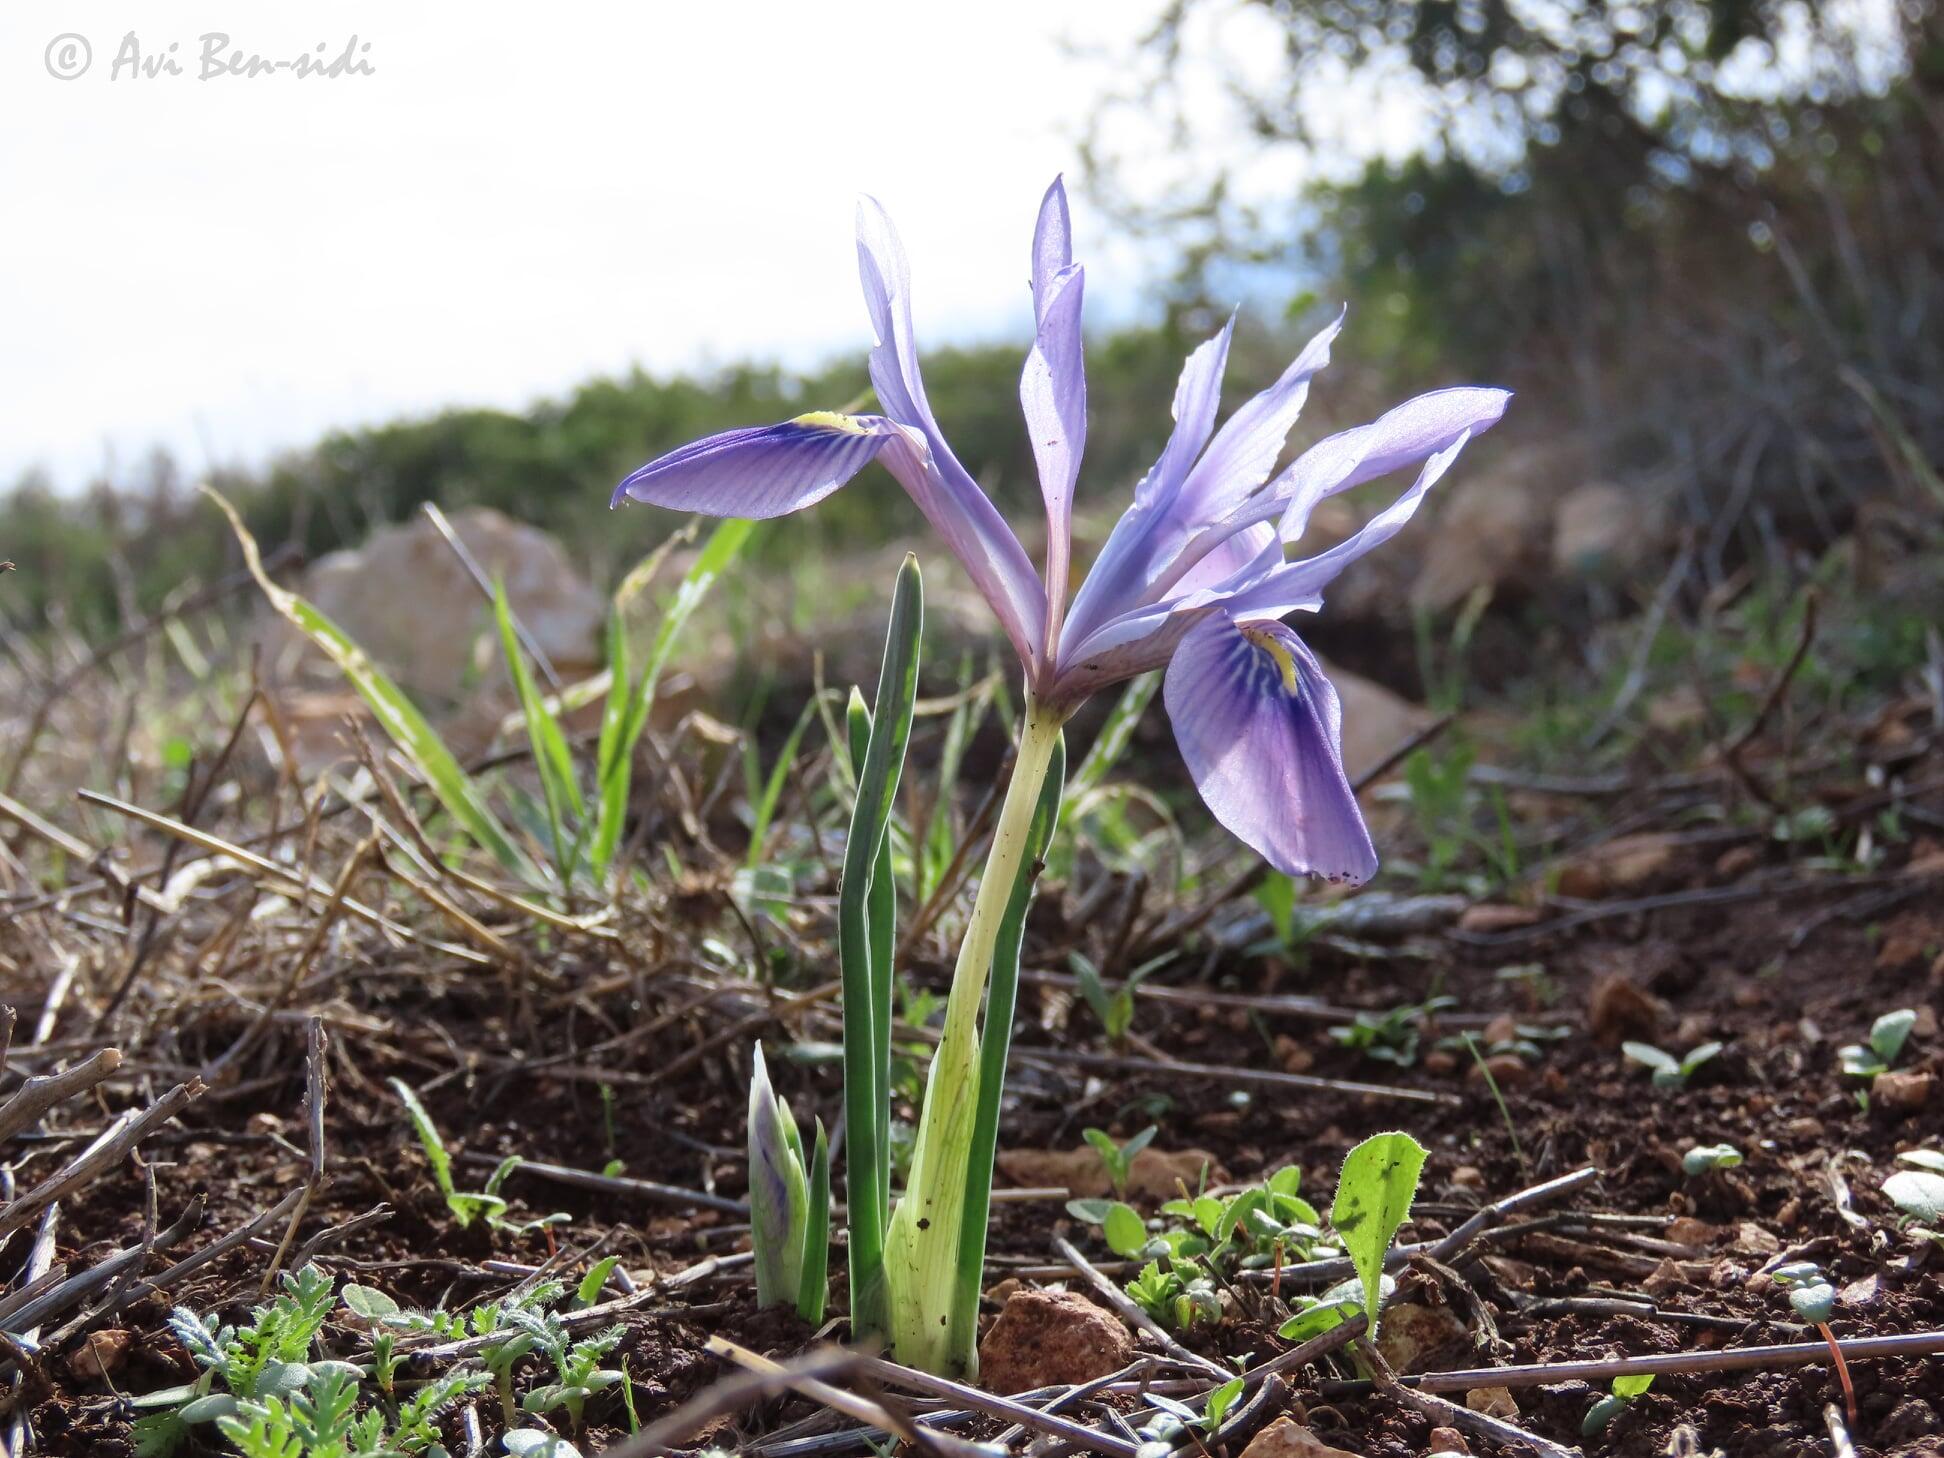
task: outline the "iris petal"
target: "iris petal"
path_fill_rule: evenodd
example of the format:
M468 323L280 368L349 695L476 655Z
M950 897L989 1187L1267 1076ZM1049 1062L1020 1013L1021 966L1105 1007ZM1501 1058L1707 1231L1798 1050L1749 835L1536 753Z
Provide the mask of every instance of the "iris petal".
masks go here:
M994 611L1034 681L1051 673L1042 650L1047 597L1029 557L1006 522L954 455L938 427L925 396L912 327L908 263L901 243L884 209L868 197L860 201L857 218L860 277L877 342L870 355L870 376L887 416L922 436L923 451L892 450L884 460L931 521Z
M767 519L800 510L833 493L880 453L899 432L891 422L878 417L856 417L822 413L767 426L735 430L703 439L663 456L630 474L615 491L612 505L630 499L678 510L752 519Z
M1213 429L1234 322L1233 317L1221 331L1198 347L1184 364L1173 399L1174 428L1159 460L1136 487L1134 505L1116 522L1074 600L1063 630L1063 644L1076 643L1140 598L1157 558L1157 537L1165 528L1171 503Z
M1219 613L1194 628L1174 654L1164 681L1164 698L1182 755L1203 798L1218 821L1281 872L1361 883L1376 872L1377 856L1342 764L1340 702L1315 658L1290 629L1275 621L1238 621Z
M1047 537L1045 658L1053 661L1069 576L1074 491L1085 441L1087 400L1081 320L1084 279L1082 269L1069 266L1047 283L1039 299L1041 306L1037 335L1022 373L1020 388L1021 405L1040 480L1046 513Z

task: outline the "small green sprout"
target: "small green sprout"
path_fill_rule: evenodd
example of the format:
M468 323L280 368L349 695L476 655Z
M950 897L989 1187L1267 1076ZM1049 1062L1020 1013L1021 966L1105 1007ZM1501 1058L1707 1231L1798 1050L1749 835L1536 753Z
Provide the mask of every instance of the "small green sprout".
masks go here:
M475 1219L483 1220L489 1229L517 1236L555 1224L566 1223L571 1217L561 1212L526 1222L507 1219L508 1201L499 1193L509 1175L523 1163L521 1156L511 1155L500 1161L480 1191L461 1191L455 1186L450 1155L430 1115L412 1089L397 1077L388 1081L404 1106L444 1201L462 1230L469 1227Z
M1124 1145L1117 1143L1110 1134L1098 1128L1090 1127L1083 1130L1083 1137L1098 1153L1117 1195L1125 1195L1134 1159L1149 1146L1158 1133L1157 1126L1149 1125L1137 1133Z
M1146 977L1173 959L1174 953L1164 954L1132 970L1118 987L1109 992L1092 962L1081 953L1073 952L1068 959L1083 997L1100 1022L1109 1042L1117 1047L1124 1043L1133 1023L1136 990Z
M1804 1260L1787 1263L1768 1273L1772 1280L1787 1289L1791 1307L1802 1320L1816 1327L1829 1347L1833 1364L1843 1391L1851 1424L1858 1420L1854 1389L1845 1358L1829 1324L1833 1318L1837 1292L1816 1263Z
M1698 1145L1687 1150L1682 1160L1684 1173L1691 1178L1699 1177L1715 1171L1733 1168L1743 1163L1743 1156L1735 1146L1724 1142L1712 1145Z
M1724 1045L1716 1040L1696 1046L1679 1059L1654 1045L1642 1042L1629 1041L1622 1044L1622 1052L1628 1059L1643 1064L1652 1070L1651 1082L1653 1087L1669 1091L1684 1089L1695 1072L1722 1052Z
M1380 1285L1385 1256L1397 1231L1409 1215L1428 1152L1407 1133L1393 1131L1372 1136L1351 1150L1343 1163L1330 1220L1354 1265L1362 1286L1369 1340L1376 1341L1381 1303Z
M1437 996L1420 1003L1402 1005L1380 1013L1358 1011L1352 1023L1330 1029L1330 1036L1342 1046L1362 1053L1373 1060L1408 1068L1416 1062L1423 1023L1440 1011L1456 1006L1458 999L1448 996Z
M1873 1080L1894 1066L1916 1021L1915 1010L1904 1008L1883 1014L1875 1020L1869 1033L1867 1045L1857 1044L1846 1045L1838 1050L1839 1067L1844 1074L1851 1077Z
M1654 1380L1653 1374L1618 1376L1611 1383L1609 1394L1601 1398L1592 1405L1582 1422L1582 1435L1588 1437L1597 1436L1622 1412L1650 1388Z

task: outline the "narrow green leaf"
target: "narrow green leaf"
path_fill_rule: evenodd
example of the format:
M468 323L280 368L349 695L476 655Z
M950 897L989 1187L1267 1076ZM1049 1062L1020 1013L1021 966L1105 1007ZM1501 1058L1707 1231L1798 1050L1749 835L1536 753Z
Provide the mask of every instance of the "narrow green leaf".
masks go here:
M824 1319L828 1293L830 1194L830 1149L825 1129L820 1118L816 1124L808 1181L808 1199L804 1229L801 1273L797 1309L802 1319L812 1326L820 1326Z
M389 1083L405 1107L410 1121L421 1144L436 1183L442 1194L450 1200L455 1191L449 1154L437 1129L423 1105L412 1089L395 1076Z
M817 706L814 700L804 707L780 750L776 761L759 794L752 797L752 814L749 845L745 858L745 866L752 870L761 863L769 829L803 736L815 716Z
M849 1252L853 1334L860 1338L889 1330L884 1245L889 1206L887 1132L890 965L889 948L882 943L881 900L873 906L872 884L884 861L885 842L911 729L923 620L922 580L916 558L907 555L897 579L867 746L861 766L839 893L839 950L843 991ZM873 965L882 949L883 968Z
M496 582L493 599L496 624L510 677L518 698L535 765L540 777L556 873L564 890L574 874L574 848L565 827L570 816L577 819L584 813L570 751L558 721L545 702L533 678L520 645L503 582Z
M331 620L300 596L276 585L264 570L257 544L228 500L206 485L204 490L225 514L244 554L246 565L273 608L330 658L365 701L390 739L410 760L440 803L473 841L492 855L507 871L529 885L544 884L543 876L507 833L437 732L392 680Z
M609 1277L619 1263L619 1255L610 1255L597 1262L588 1272L578 1287L573 1302L575 1309L583 1309L597 1303Z
M611 741L605 715L600 756L599 815L590 860L597 879L605 877L619 843L626 812L634 749L649 720L658 682L680 633L722 573L732 564L745 545L756 523L732 518L715 526L660 620L640 679L630 687L624 670L614 676L610 689L609 713L613 712L615 695L623 695L621 711ZM611 661L617 654L611 642Z
M1427 1152L1406 1132L1387 1132L1367 1138L1345 1157L1330 1219L1359 1275L1369 1322L1368 1337L1374 1342L1378 1331L1381 1279L1385 1257L1396 1232L1409 1214Z

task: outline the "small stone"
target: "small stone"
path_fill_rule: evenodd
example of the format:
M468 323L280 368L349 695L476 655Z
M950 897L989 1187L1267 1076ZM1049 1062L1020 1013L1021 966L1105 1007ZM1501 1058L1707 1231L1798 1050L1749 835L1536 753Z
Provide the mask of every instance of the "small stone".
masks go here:
M282 1133L285 1128L284 1120L275 1113L270 1111L258 1111L251 1114L246 1121L246 1131L253 1135L274 1135Z
M91 1333L83 1343L67 1360L68 1368L75 1378L82 1381L94 1381L108 1378L121 1368L134 1339L134 1332L122 1329L106 1329Z
M1589 1003L1588 1025L1591 1035L1599 1042L1613 1046L1625 1040L1652 1040L1669 1012L1664 1003L1638 987L1623 974L1610 972L1594 983Z
M1407 1373L1420 1370L1427 1359L1463 1340L1466 1329L1448 1307L1405 1303L1389 1307L1383 1312L1377 1347L1394 1371Z
M1076 1293L1025 1289L1014 1292L980 1345L980 1379L990 1389L1006 1395L1043 1386L1085 1383L1120 1370L1132 1359L1135 1344L1119 1319Z
M1461 1165L1452 1172L1450 1182L1454 1187L1472 1193L1482 1193L1487 1187L1486 1177L1480 1169L1471 1165Z
M1730 848L1716 860L1714 870L1719 878L1730 881L1737 880L1760 864L1763 854L1755 845L1745 844Z
M1510 1389L1501 1386L1470 1389L1465 1395L1465 1404L1470 1410L1509 1421L1518 1417L1519 1409Z
M1279 1065L1286 1073L1307 1073L1315 1064L1315 1054L1307 1045L1287 1034L1278 1034L1274 1041L1274 1052Z
M1872 1273L1848 1284L1842 1288L1838 1298L1841 1305L1854 1310L1868 1310L1878 1305L1882 1297L1882 1291L1879 1275Z
M1518 1026L1516 1020L1509 1014L1500 1014L1492 1019L1484 1029L1483 1040L1488 1047L1512 1043L1518 1038Z
M1740 1288L1747 1283L1749 1273L1745 1266L1731 1259L1721 1259L1711 1270L1709 1278L1711 1286L1719 1290L1728 1290Z
M1287 1417L1280 1417L1256 1436L1243 1451L1242 1458L1359 1458L1354 1454L1326 1443L1307 1427Z
M1740 1253L1765 1256L1777 1254L1783 1248L1780 1239L1761 1225L1752 1221L1743 1221L1738 1225L1733 1247Z
M1716 1226L1692 1216L1680 1216L1671 1221L1666 1232L1667 1239L1675 1243L1698 1250L1705 1250L1719 1238L1720 1232Z
M1434 1049L1424 1055L1422 1063L1426 1073L1436 1076L1446 1076L1456 1071L1459 1065L1458 1055L1447 1049Z
M1923 1070L1888 1071L1878 1075L1873 1082L1870 1090L1872 1108L1896 1115L1908 1115L1924 1108L1929 1102L1935 1081L1931 1073Z
M1641 890L1666 877L1676 863L1678 846L1671 834L1646 832L1617 838L1593 848L1561 868L1557 887L1561 895L1579 899L1594 899Z
M1479 903L1467 908L1460 916L1456 926L1460 931L1479 934L1490 934L1513 930L1536 924L1542 914L1538 908L1506 903Z
M1530 1069L1516 1053L1501 1053L1486 1058L1481 1065L1475 1062L1466 1074L1466 1081L1484 1086L1487 1072L1501 1090L1524 1084L1530 1078Z
M1470 1450L1463 1435L1456 1429L1445 1427L1437 1427L1432 1430L1427 1441L1427 1453L1432 1455L1445 1454L1468 1455Z
M1024 1288L1022 1283L1017 1277L1008 1277L996 1283L984 1293L985 1299L1003 1307L1013 1294Z
M1893 933L1885 937L1878 950L1875 960L1876 970L1894 972L1915 967L1921 963L1926 947L1924 941L1917 936L1907 933Z
M1912 1024L1909 1036L1922 1040L1927 1040L1936 1037L1939 1031L1939 1020L1936 1008L1928 1002L1915 1009L1916 1016Z
M1684 1288L1690 1284L1678 1263L1670 1258L1665 1258L1642 1282L1642 1289L1652 1296L1659 1297Z

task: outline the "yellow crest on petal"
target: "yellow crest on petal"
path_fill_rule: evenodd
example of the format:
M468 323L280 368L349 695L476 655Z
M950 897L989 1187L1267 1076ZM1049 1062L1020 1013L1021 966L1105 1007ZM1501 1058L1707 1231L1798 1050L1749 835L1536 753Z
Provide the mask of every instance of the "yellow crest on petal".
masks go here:
M833 411L816 411L794 417L789 423L810 428L860 435L869 433L867 428L857 417Z
M1293 697L1299 693L1299 681L1297 665L1291 652L1270 631L1246 624L1237 624L1237 628L1252 645L1268 653L1279 669L1285 691Z

